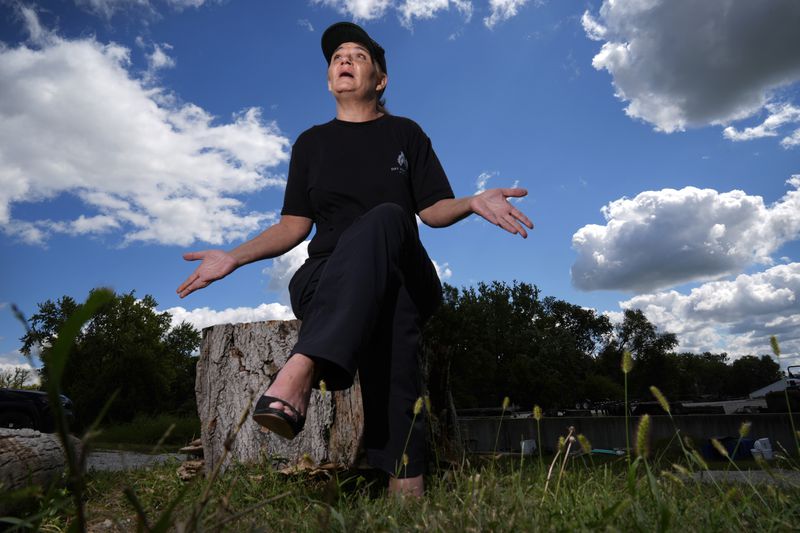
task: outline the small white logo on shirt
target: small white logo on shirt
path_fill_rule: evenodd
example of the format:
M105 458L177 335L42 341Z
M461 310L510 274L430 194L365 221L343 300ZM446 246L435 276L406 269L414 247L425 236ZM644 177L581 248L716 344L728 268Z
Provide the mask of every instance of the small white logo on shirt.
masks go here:
M408 162L404 154L401 150L397 158L397 166L392 167L390 171L398 172L405 175L408 171Z

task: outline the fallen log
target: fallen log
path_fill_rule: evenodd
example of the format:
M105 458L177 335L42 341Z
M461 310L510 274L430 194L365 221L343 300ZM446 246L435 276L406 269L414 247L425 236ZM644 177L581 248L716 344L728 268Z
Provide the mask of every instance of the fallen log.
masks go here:
M38 486L45 488L60 477L67 467L66 457L57 435L45 433L30 429L10 429L0 428L0 491L5 492L32 486ZM75 450L79 450L79 439L71 437ZM0 512L5 512L10 509L4 509L0 502Z

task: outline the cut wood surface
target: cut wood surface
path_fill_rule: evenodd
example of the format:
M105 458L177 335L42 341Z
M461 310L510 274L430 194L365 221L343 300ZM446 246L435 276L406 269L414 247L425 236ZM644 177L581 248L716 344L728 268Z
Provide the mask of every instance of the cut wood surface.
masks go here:
M354 466L358 458L363 434L363 411L358 381L347 391L327 392L324 396L317 390L313 391L304 430L294 440L287 440L264 430L251 419L253 407L288 358L299 333L300 320L217 325L204 329L200 357L197 364L196 391L206 469L210 472L223 458L226 438L231 435L240 420L245 417L237 436L229 443L230 451L222 466L226 467L233 463L254 463L269 459L296 465L306 454L317 464L330 462L346 467Z

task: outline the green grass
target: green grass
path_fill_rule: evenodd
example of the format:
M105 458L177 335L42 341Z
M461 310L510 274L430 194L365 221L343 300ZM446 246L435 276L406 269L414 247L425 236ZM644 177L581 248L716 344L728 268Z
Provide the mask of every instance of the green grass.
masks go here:
M153 449L155 443L162 442L160 449L172 450L183 446L200 436L200 420L196 417L184 417L167 414L162 414L154 417L139 416L129 423L112 425L100 428L100 432L94 439L92 445L95 449L105 448L135 451L148 451Z
M420 500L389 497L384 494L385 480L355 476L316 480L300 477L287 478L267 466L239 466L231 469L213 483L208 506L201 515L199 531L405 531L422 530L443 531L626 530L655 531L678 530L701 531L788 531L800 524L800 487L758 486L758 496L748 484L709 484L680 479L680 474L663 464L670 474L663 474L659 467L635 460L632 480L625 458L594 464L586 457L570 457L557 496L551 487L544 491L547 468L528 458L520 469L519 458L510 457L497 461L475 458L455 469L427 477L427 496ZM90 526L111 520L119 531L136 530L136 513L122 492L127 486L134 491L151 524L184 489L189 490L175 512L177 523L187 519L206 486L201 478L186 484L175 475L177 462L144 471L92 474L87 485L87 522ZM46 530L59 531L67 527L64 518L56 516L45 521Z

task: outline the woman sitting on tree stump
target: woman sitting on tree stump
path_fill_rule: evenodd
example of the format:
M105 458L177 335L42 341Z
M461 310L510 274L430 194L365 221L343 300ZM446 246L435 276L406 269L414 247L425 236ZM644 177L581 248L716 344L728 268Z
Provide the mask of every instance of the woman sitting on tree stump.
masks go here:
M357 370L360 376L365 419L364 435L368 463L390 474L389 491L422 496L425 461L425 418L413 415L414 405L421 393L417 353L421 328L441 301L441 286L435 269L419 239L415 213L430 227L446 227L474 213L509 232L525 237L534 224L506 199L528 194L522 188L490 189L474 196L456 199L428 137L414 121L388 114L382 97L388 81L384 49L356 24L342 22L330 26L322 36L322 49L328 65L328 86L336 102L336 119L303 132L293 146L283 208L279 222L231 251L214 250L186 253L184 259L203 261L177 290L181 298L222 278L244 264L285 254L304 240L315 224L316 232L308 247L309 258L293 276L289 288L293 312L303 321L298 340L289 359L257 404L252 418L262 426L290 440L302 430L312 388L324 381L330 391L350 387Z

